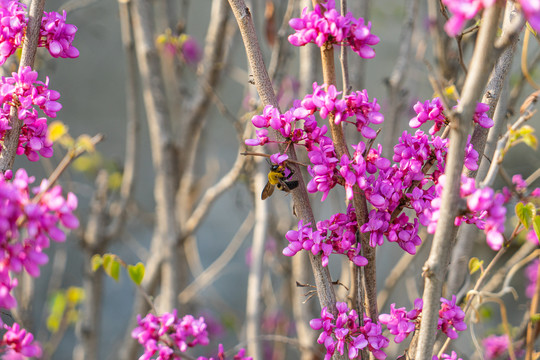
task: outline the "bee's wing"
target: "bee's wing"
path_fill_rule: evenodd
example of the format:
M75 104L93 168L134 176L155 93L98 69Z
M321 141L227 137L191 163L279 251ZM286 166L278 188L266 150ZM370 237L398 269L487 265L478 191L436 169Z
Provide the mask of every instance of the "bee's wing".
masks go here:
M273 185L269 182L268 181L264 188L261 195L261 199L264 200L272 195L272 194L274 190L274 185Z

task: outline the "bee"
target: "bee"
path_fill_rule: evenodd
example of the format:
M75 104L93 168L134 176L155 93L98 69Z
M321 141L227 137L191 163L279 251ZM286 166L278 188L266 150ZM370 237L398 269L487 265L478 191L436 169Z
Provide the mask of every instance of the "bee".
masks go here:
M270 171L268 174L268 181L263 190L261 195L261 199L264 200L272 195L276 186L280 190L288 193L289 192L294 189L298 186L298 181L294 180L288 181L294 173L287 165L283 164L282 165L272 164ZM291 172L285 177L285 171L287 169Z

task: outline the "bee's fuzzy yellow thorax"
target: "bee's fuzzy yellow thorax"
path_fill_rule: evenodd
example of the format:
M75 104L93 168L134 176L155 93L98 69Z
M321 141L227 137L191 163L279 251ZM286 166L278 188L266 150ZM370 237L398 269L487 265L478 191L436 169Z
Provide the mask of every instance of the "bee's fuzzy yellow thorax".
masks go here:
M280 172L276 171L270 171L268 174L268 182L269 180L270 184L275 185L279 183L279 179L283 178L284 176L284 174Z

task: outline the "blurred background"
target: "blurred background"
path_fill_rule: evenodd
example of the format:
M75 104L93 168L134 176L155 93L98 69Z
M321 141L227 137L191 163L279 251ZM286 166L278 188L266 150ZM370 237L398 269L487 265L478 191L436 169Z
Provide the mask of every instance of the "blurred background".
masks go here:
M81 224L86 227L90 214L90 204L96 190L95 179L100 169L107 169L110 199L116 200L125 158L127 56L122 44L121 23L118 2L91 0L63 2L55 0L46 2L46 10L68 9L67 22L79 27L75 43L81 55L75 60L40 58L38 69L41 78L49 76L50 88L60 91L63 108L56 118L68 126L71 136L105 134L105 139L97 145L97 153L80 157L62 179L63 186L78 195ZM246 67L245 53L236 22L231 13L226 27L228 35L220 82L212 91L214 98L207 109L192 175L203 184L212 184L224 177L234 164L239 152L239 147L234 118L240 121L245 114L258 108L254 87L249 85L249 72ZM212 345L200 353L210 356L220 341L229 349L245 340L244 318L252 233L249 229L232 258L209 285L199 290L189 303L178 306L179 314L202 315L216 326L211 326ZM117 255L128 264L147 263L156 220L154 190L155 172L143 96L139 93L136 98L136 110L140 116L135 181L125 227L122 232L108 243L106 251ZM295 330L289 310L281 307L287 297L291 301L303 301L301 294L309 290L301 289L297 292L287 290L290 273L290 259L280 255L286 244L284 233L295 226L289 197L277 192L270 200L270 217L277 228L269 233L265 249L265 294L275 292L275 299L265 297L263 332L295 337ZM213 203L194 233L191 246L197 246L201 261L190 264L189 282L223 253L253 209L253 196L258 197L263 188L253 188L250 181L256 169L243 170L232 186ZM82 234L74 232L65 243L53 245L49 251L50 261L35 284L35 295L31 309L34 333L42 344L56 338L55 332L46 326L58 292L73 287L82 287L88 264L81 248ZM372 22L372 32L382 39L375 47L377 57L361 66L355 54L349 54L350 67L365 66L363 83L370 96L378 99L384 116L388 105L388 80L399 56L401 33L409 2L381 1L371 2L367 19ZM428 81L425 61L434 62L428 31L426 4L420 2L415 18L415 25L407 70L401 95L406 106L392 126L394 143L414 115L412 107L416 102L431 99L434 93ZM104 276L102 312L99 336L99 359L117 359L119 348L128 333L136 289L123 271L119 282ZM270 33L276 35L288 5L287 1L253 0L249 6L259 32L265 61L269 65L273 47ZM177 4L179 26L170 30L177 35L179 28L197 42L202 57L210 19L211 0L192 1L181 0ZM421 268L428 252L427 247L422 247L405 274L408 279L393 289L381 312L388 311L391 302L409 307L415 297L420 296L422 287ZM199 75L204 71L204 58L199 62L185 63L161 48L159 58L172 57L178 72L178 91L189 100L202 88ZM289 45L280 88L282 109L289 107L292 99L300 97L299 50ZM539 151L520 145L509 153L503 166L510 175L520 173L525 178L540 167ZM386 244L378 249L378 286L382 288L388 275L403 253L395 244ZM318 193L312 196L316 219L324 219L336 211L344 212L343 193L338 192L322 204ZM65 151L58 146L52 159L33 164L19 157L14 167L26 167L38 180L50 173ZM78 339L75 324L70 324L65 330L52 359L72 359ZM294 345L282 349L267 341L264 359L299 358ZM474 251L477 257L488 259L494 255L480 238ZM336 257L330 264L334 279L343 279L341 260ZM517 312L522 312L526 302L523 293L524 284L518 284L519 300L513 303ZM482 333L498 322L498 311L491 311L483 325ZM460 343L464 355L474 351L471 339L464 336ZM510 78L510 85L518 83L520 75L517 55ZM187 105L178 112L170 111L171 122L182 123ZM156 35L166 34L167 22L156 22ZM294 1L293 17L298 17L304 1ZM529 85L524 85L521 100L533 91ZM536 43L530 47L531 60L538 51ZM537 129L540 120L535 115L530 124ZM319 312L317 300L312 298L309 304ZM322 75L316 73L315 80L322 84ZM159 9L160 1L154 1L153 6ZM470 57L471 45L464 54ZM515 327L522 320L516 316ZM497 187L505 184L498 178Z

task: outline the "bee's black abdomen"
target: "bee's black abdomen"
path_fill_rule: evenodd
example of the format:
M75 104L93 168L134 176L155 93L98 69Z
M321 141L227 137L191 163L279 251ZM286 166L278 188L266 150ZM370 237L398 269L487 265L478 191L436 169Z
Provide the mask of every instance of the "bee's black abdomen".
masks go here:
M294 181L287 181L286 183L289 189L292 190L296 188L299 184L297 180L292 180Z

